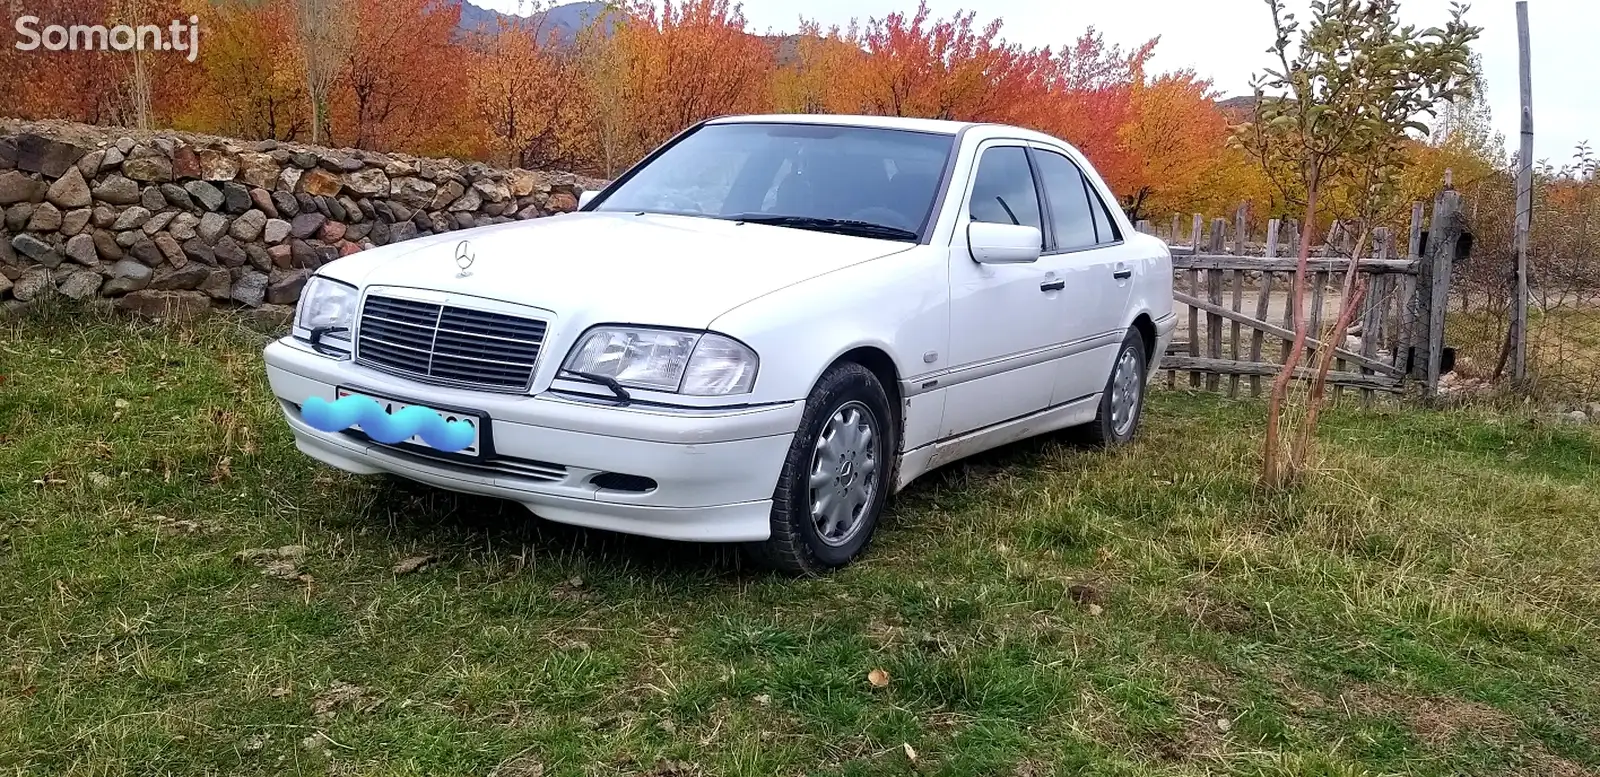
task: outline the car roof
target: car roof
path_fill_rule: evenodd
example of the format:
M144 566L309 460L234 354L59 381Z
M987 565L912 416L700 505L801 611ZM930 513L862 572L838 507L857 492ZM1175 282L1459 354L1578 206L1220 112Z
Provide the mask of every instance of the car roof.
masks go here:
M977 130L977 139L1004 138L1071 146L1062 140L1037 131L999 123L958 121L865 115L825 114L767 114L725 116L710 120L707 124L777 123L828 125L903 130L945 135L956 135L968 130Z
M745 115L720 117L707 122L713 124L762 123L815 124L907 130L938 134L955 135L965 128L974 126L974 122L966 122L913 118L860 115L820 114L768 114L764 115Z

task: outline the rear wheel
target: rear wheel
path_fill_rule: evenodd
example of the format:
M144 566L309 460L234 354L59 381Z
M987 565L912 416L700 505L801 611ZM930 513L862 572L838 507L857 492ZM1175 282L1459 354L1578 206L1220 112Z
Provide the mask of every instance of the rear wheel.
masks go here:
M1131 441L1137 432L1142 413L1148 365L1143 338L1138 331L1130 329L1120 347L1101 399L1098 412L1094 421L1075 430L1077 438L1083 442L1098 447L1114 447Z
M770 539L748 546L753 559L766 567L794 574L816 574L842 567L862 553L871 541L890 490L894 429L886 392L877 377L862 365L847 362L828 370L811 394L781 473L773 500Z

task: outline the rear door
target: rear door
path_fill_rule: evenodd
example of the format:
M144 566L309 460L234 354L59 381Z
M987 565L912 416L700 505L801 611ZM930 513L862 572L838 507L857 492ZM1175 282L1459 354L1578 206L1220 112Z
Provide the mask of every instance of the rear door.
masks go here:
M1040 180L1050 232L1049 258L1066 284L1054 323L1065 339L1064 358L1057 362L1051 404L1059 406L1102 391L1109 377L1117 349L1124 336L1135 265L1123 245L1123 237L1105 202L1077 164L1060 150L1036 143L1031 151Z

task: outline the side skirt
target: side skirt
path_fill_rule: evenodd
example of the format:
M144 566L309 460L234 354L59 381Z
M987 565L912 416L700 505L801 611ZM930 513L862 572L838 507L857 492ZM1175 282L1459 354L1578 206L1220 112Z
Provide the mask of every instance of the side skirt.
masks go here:
M903 453L898 468L895 491L900 491L920 476L945 465L997 447L1057 430L1092 422L1095 417L1102 394L1096 393L1042 411L926 445Z

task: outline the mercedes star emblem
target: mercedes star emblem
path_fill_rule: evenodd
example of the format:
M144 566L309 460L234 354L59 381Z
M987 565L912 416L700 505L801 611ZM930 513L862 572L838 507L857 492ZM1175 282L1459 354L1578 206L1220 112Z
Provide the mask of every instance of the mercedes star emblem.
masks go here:
M456 248L455 257L456 263L461 270L456 277L466 277L470 274L469 269L475 261L475 257L469 252L470 244L468 240L462 240Z

